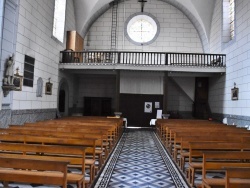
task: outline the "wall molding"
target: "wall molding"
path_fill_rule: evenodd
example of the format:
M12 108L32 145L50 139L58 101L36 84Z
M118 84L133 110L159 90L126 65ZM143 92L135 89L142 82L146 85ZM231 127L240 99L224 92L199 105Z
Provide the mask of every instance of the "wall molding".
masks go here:
M227 118L227 124L230 125L237 125L239 127L245 127L246 125L250 125L250 116L242 116L238 115L224 114L216 113L212 113L212 118L215 120L222 122L224 118Z

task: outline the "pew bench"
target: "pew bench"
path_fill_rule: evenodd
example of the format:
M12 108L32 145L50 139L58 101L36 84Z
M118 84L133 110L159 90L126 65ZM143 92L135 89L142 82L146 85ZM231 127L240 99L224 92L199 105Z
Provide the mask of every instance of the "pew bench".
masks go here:
M12 158L1 156L0 157L0 181L4 181L4 186L7 187L9 182L33 183L52 185L58 185L64 187L62 188L67 188L67 165L70 163L66 161L40 160L35 158L31 159L26 159L18 157L16 158Z
M9 135L3 134L0 136L0 140L1 142L18 143L23 143L27 145L33 145L31 144L42 145L51 145L62 146L75 147L73 146L85 148L85 153L90 155L93 156L89 159L85 159L87 158L82 159L86 164L86 166L90 166L91 171L90 173L90 177L92 177L89 183L91 184L92 183L95 172L94 173L95 158L96 156L95 151L95 147L96 139L79 139L63 138L49 137L45 137L29 135Z
M234 133L230 134L225 133L225 134L222 138L221 135L223 133L219 132L221 133L213 133L211 136L203 135L204 134L192 136L190 135L181 136L179 144L178 139L174 145L174 158L177 162L179 165L181 170L184 171L185 171L185 163L188 162L189 154L189 143L192 142L242 142L244 138L243 135L238 135L240 134L235 135Z
M208 177L208 174L212 172L221 172L225 174L225 167L246 167L250 168L250 163L246 161L250 160L250 152L239 152L225 151L223 152L204 152L203 155L202 176L202 188L209 188L215 186L226 186L226 178L214 178ZM237 181L234 178L235 182L235 183L239 182L243 183L245 181ZM249 181L247 182L250 183ZM248 178L249 179L249 175Z
M224 168L226 172L225 178L226 180L226 184L225 188L249 188L250 186L250 167L224 167Z
M204 161L203 154L204 152L217 151L215 152L224 151L228 152L239 151L246 151L250 149L250 144L248 143L243 143L223 142L190 142L189 145L189 165L187 173L188 173L189 183L190 181L191 186L194 186L194 181L195 171L198 170L203 170L203 159ZM199 161L194 161L194 160L198 160Z
M24 143L22 143L0 143L0 156L3 157L16 158L31 159L44 160L63 161L67 161L69 162L68 167L71 167L72 165L77 166L80 170L80 174L71 173L67 173L67 181L73 183L74 183L79 187L84 187L84 183L85 184L89 183L86 181L85 183L85 150L88 148L71 146L48 145L22 144Z

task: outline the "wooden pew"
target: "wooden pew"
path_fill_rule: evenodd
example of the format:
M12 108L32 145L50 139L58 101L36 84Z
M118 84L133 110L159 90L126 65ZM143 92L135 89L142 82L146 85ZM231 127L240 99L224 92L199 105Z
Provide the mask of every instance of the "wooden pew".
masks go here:
M223 152L204 152L203 155L202 176L202 188L209 188L215 186L226 186L226 179L224 178L210 178L207 176L208 172L214 171L218 172L224 172L225 174L225 167L246 167L250 168L250 163L245 161L250 160L250 152L239 152L225 151ZM240 182L245 182L243 181L237 181Z
M118 122L114 122L111 118L111 120L106 118L105 121L103 120L100 121L92 119L86 119L88 120L82 118L72 119L67 119L63 118L65 119L53 120L43 122L29 123L24 124L27 125L37 125L42 124L43 126L48 125L52 125L68 126L77 125L91 127L91 126L96 128L97 127L104 127L102 126L114 127L114 131L112 134L117 137L120 137L122 133L122 123L120 123L120 119Z
M194 178L195 172L197 169L201 169L202 171L202 157L204 152L211 151L246 151L250 150L250 143L240 143L222 142L190 142L189 145L189 159L188 176L191 186L194 186ZM201 161L197 162L198 161L193 161L195 157L201 159Z
M204 128L200 128L198 129L192 129L180 131L172 131L173 136L174 134L173 138L170 143L168 149L174 158L175 157L174 155L174 151L180 149L180 146L181 138L187 136L187 135L192 136L203 136L207 137L209 136L213 137L213 135L218 135L218 133L225 135L223 136L228 136L241 135L250 136L250 132L240 129L236 129L219 128L215 128L210 130L202 129ZM176 159L176 158L173 159L177 160ZM240 133L238 134L235 133ZM219 137L221 137L220 135Z
M82 174L68 173L67 174L67 181L73 183L74 183L79 187L84 187L85 179L85 152L87 148L82 147L70 146L48 145L36 145L32 144L14 143L0 143L0 156L4 157L15 158L35 159L40 160L66 161L68 161L70 166L74 165L75 166L80 169L81 173Z
M107 140L107 134L103 134L106 132L104 131L96 131L98 132L94 134L89 133L84 134L80 132L73 132L65 130L66 131L48 128L37 129L29 128L23 128L23 126L16 126L12 127L12 125L10 128L6 129L0 129L0 134L10 134L29 135L44 136L48 137L67 138L71 138L82 139L80 138L86 139L88 138L93 139L97 139L96 142L96 146L98 147L96 150L96 154L98 155L99 167L100 168L104 162L104 159L106 159L109 153L109 143Z
M174 159L178 162L181 169L184 173L184 170L185 162L188 162L189 152L189 143L192 142L215 142L213 143L220 142L238 142L238 143L243 141L243 135L235 135L234 133L230 134L226 134L222 137L221 138L221 133L217 133L217 132L210 136L198 135L192 136L188 135L184 136L181 137L181 141L179 145L178 146L174 146ZM177 158L177 155L179 155L179 158Z
M237 129L237 131L241 130L247 131L247 129L243 128L241 129L234 126L229 126L222 124L210 124L212 123L207 124L203 123L205 124L186 124L182 125L178 124L170 126L167 126L165 132L166 130L166 133L165 144L168 149L170 147L172 142L173 142L175 132L196 132L195 130L201 130L199 129L210 131L214 131L218 129L233 130Z
M35 158L33 159L26 159L18 157L16 158L12 158L1 156L0 157L0 181L4 181L4 185L6 188L9 181L14 182L31 183L35 183L53 185L58 185L64 187L62 188L67 188L67 168L68 162L66 161L41 160ZM52 172L48 171L53 171L53 174Z
M170 129L169 147L170 148L172 148L172 145L177 137L176 133L182 134L184 136L185 134L188 135L200 134L212 132L212 133L217 132L225 133L228 132L232 132L236 134L236 132L239 133L246 133L250 134L248 130L244 128L239 128L231 126L218 126L214 127L200 126L198 127L186 127L177 129L175 128Z
M224 167L225 171L226 171L226 175L225 180L226 178L226 184L225 188L249 188L250 186L250 168L244 167Z
M158 119L156 122L156 128L158 132L158 130L157 125L159 128L159 133L157 132L159 137L160 137L163 143L165 142L165 141L169 136L169 128L177 128L181 129L184 127L191 127L207 126L224 126L226 125L217 122L204 120L199 120L181 119L170 119L166 121L167 120L162 119Z
M112 149L115 145L119 138L118 134L117 133L117 126L105 125L99 124L101 125L77 124L53 124L52 122L49 124L43 124L41 127L41 124L33 123L25 124L25 126L13 125L8 126L11 128L18 128L22 127L25 129L31 129L42 130L46 129L49 130L51 129L52 131L56 129L58 131L77 132L88 133L101 131L104 132L104 130L107 134L110 147L109 150L111 151Z
M45 137L30 135L10 135L2 134L0 137L0 141L3 142L19 143L30 144L38 144L47 145L76 146L80 146L86 148L85 151L86 154L91 154L93 158L86 160L85 158L85 163L90 166L91 172L90 176L91 178L90 183L92 183L94 175L95 175L95 160L96 156L95 152L96 144L96 139L81 139L63 138L49 137Z
M123 118L90 117L69 117L56 120L51 120L33 123L28 123L23 126L10 126L11 132L9 129L7 134L16 134L19 130L19 134L35 136L41 137L49 137L45 144L49 144L51 140L47 143L48 139L52 137L56 137L58 139L65 139L63 138L72 139L92 139L92 138L96 139L95 145L96 150L94 154L92 150L86 150L86 153L92 153L94 156L99 155L100 163L99 170L105 159L108 158L108 155L112 150L114 146L117 142L122 133ZM28 140L23 141L26 143L34 143L38 144L37 139L32 142ZM19 136L15 141L22 142ZM7 131L0 130L0 134L4 132L7 133ZM50 127L50 129L44 128L46 127ZM95 157L91 159L94 161ZM87 159L86 160L86 164L88 164ZM106 150L102 150L103 147ZM91 176L94 177L94 175Z
M9 129L4 131L3 129L2 132L20 132L20 134L24 134L35 135L45 136L61 138L65 138L88 139L96 139L96 155L98 156L99 166L98 168L100 169L104 162L104 160L111 151L110 145L113 144L108 141L108 135L102 134L107 131L101 129L101 132L100 130L94 131L100 134L98 134L92 135L94 134L88 134L89 130L89 128L80 128L60 127L50 127L46 126L42 127L38 126L23 126L11 125ZM103 153L105 154L103 157ZM31 131L34 130L36 131Z

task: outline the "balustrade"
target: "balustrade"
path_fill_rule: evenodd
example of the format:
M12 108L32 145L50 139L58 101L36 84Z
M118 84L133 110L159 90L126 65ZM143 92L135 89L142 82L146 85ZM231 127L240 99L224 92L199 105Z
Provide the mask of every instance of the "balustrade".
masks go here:
M117 51L113 52L109 51L86 51L78 52L65 50L67 51L61 51L61 63L73 63L96 64L112 64L135 65L143 65L145 66L150 65L161 66L165 65L170 66L208 66L221 67L225 67L226 59L226 54L213 54L191 53L184 53L162 52L135 52Z

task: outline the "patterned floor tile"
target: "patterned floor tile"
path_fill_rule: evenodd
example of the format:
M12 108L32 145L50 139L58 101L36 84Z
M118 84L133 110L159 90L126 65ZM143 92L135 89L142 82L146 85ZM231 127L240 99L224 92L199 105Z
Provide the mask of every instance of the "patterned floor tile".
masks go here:
M182 177L178 170L174 165L163 147L152 129L127 129L116 148L111 157L113 161L109 161L103 171L94 187L97 188L164 188L174 188L179 187L187 188L189 187L186 182Z

